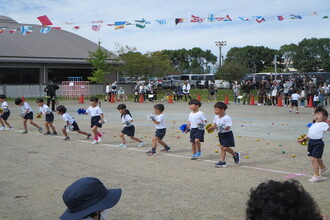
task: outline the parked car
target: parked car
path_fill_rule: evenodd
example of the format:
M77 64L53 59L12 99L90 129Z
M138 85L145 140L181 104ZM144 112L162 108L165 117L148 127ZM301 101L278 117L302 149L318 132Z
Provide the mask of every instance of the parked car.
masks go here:
M218 89L230 89L231 87L231 85L229 81L221 80L215 80L215 87Z
M171 75L163 77L162 82L162 87L165 88L175 88L173 87L177 86L181 84L181 76L179 75Z

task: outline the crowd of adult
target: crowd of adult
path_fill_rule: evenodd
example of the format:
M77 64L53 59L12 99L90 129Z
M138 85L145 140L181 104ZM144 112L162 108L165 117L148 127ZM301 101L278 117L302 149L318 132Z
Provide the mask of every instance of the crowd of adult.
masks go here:
M240 102L241 98L244 104L249 104L252 89L257 87L258 89L257 95L258 99L258 105L278 105L278 98L284 99L284 106L290 106L290 97L294 92L299 93L300 97L300 106L304 107L307 103L308 106L310 100L317 101L319 105L323 105L327 106L329 104L330 90L330 86L325 82L317 82L316 76L309 79L305 76L298 83L295 78L291 76L288 80L280 79L272 81L266 77L263 77L259 84L249 80L242 81L241 83L237 82L233 83L232 87L234 95L234 100L235 104Z

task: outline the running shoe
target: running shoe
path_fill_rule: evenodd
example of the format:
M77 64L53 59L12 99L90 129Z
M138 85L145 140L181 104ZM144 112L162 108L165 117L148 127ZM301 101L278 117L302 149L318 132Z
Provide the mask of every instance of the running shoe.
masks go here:
M219 168L223 168L227 167L227 166L226 162L220 161L214 165L216 166L214 167Z
M90 139L91 136L93 136L89 133L88 135L87 133L87 138L85 139Z
M138 147L144 147L145 145L145 143L144 142L140 142L138 145Z
M310 179L308 181L313 183L315 182L319 182L323 179L322 178L321 176L317 176L315 175Z
M94 146L94 144L98 144L99 142L96 140L95 139L92 143Z
M29 132L25 130L26 131L22 131L21 134L25 134Z
M40 126L38 129L40 134L42 134L42 128Z
M145 153L149 156L155 156L156 154L156 152L149 151Z
M162 152L171 152L171 148L169 147L163 147L165 148L160 151Z
M237 151L235 156L233 156L233 158L235 162L235 164L239 164L240 160L240 153L238 152Z

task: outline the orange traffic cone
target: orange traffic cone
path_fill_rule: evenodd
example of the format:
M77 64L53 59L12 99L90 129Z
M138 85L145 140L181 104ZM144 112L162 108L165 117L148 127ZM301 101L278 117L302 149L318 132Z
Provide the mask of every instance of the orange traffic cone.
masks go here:
M82 94L79 98L79 103L82 104L84 103L84 96Z
M309 97L308 108L312 108L313 106L313 96L312 95Z
M169 95L169 99L168 103L173 103L172 94Z
M24 94L21 98L24 103L25 101L25 99Z
M200 94L198 94L197 99L199 101L201 101L201 97Z
M142 94L140 94L140 98L139 101L140 103L144 103L144 99Z
M115 95L113 93L111 96L110 103L115 103Z
M250 102L249 106L250 105L255 105L254 95L251 95Z
M282 98L280 95L278 98L278 105L276 106L280 107L283 107Z
M225 104L229 104L228 97L228 95L225 95L225 99L224 102Z

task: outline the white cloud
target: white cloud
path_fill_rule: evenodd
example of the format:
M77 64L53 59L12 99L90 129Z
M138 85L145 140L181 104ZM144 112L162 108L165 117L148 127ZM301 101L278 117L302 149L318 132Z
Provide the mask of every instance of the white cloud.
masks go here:
M101 39L104 47L110 50L114 50L114 43L118 42L123 45L135 46L142 52L166 49L171 49L199 47L203 49L211 49L214 54L218 56L218 51L213 42L217 40L226 40L227 42L224 52L228 51L231 47L240 47L248 45L260 45L277 48L284 44L297 43L305 38L316 37L330 37L329 26L330 20L323 20L321 16L326 15L330 16L330 5L328 0L311 1L307 0L252 0L248 1L242 0L209 0L199 1L183 0L179 1L169 0L165 1L155 0L136 1L128 0L115 1L103 0L86 1L76 0L50 0L46 1L32 0L1 0L0 9L6 15L22 23L39 23L35 17L46 14L54 22L55 26L60 26L67 22L75 22L82 27L77 31L72 31L69 27L65 29L73 32L95 42ZM137 29L131 25L122 30L113 31L113 27L102 26L100 32L95 32L90 29L92 20L102 19L107 23L122 20L133 21L140 18L150 19L153 23L144 29ZM228 14L233 18L233 22L193 24L189 22L191 14L205 18L210 13L214 13L218 16L224 16ZM250 17L260 15L266 17L266 22L259 24L254 21L247 22L237 21L238 16ZM303 20L287 20L290 13L303 15ZM183 17L187 20L182 24L175 26L173 19L177 17ZM168 25L160 25L153 20L164 18L168 19ZM276 21L276 15L282 15L287 19L282 22ZM315 10L320 16L310 16Z

